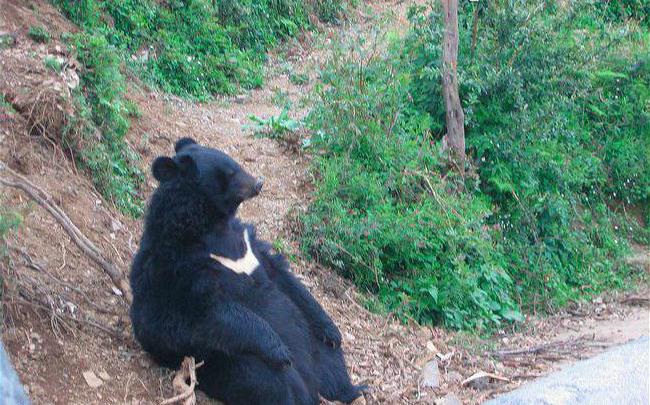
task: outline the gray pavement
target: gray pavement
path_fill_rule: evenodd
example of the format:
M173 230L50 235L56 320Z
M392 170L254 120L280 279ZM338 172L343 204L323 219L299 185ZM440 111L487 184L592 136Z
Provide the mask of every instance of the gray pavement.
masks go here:
M647 336L611 349L593 358L581 361L548 376L526 384L511 392L498 397L484 404L488 405L521 405L599 404L616 405L623 404L646 405L650 404L650 376L649 355L650 341Z
M9 358L4 349L1 340L0 343L0 404L5 405L28 405L29 401L26 396L18 378L12 366Z

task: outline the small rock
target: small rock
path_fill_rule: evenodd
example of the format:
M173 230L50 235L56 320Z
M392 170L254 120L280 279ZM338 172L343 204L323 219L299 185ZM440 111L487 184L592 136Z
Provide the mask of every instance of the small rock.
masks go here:
M428 351L433 353L438 352L438 351L435 345L430 341L429 340L426 344L426 347Z
M487 376L480 376L468 382L467 385L468 385L473 388L479 390L484 390L488 388L490 381L489 377Z
M435 388L439 386L440 382L440 373L437 360L430 360L424 367L421 374L421 384L426 387Z
M77 73L73 70L66 70L63 74L65 82L69 89L74 89L78 87L80 83L80 79Z
M437 405L462 405L461 401L456 395L452 393L449 393L444 397L436 400L435 403Z
M113 219L111 221L111 229L113 232L117 232L123 228L122 224L118 221Z
M463 376L458 372L454 371L451 371L446 374L446 379L448 382L455 383L459 383L463 380Z
M102 371L98 373L98 375L102 380L107 381L111 380L111 376L105 371Z
M243 104L247 99L247 96L244 94L240 94L236 96L235 97L234 101L239 104Z
M103 383L103 381L97 377L93 371L89 370L82 372L82 374L87 384L92 388L96 388L100 387Z

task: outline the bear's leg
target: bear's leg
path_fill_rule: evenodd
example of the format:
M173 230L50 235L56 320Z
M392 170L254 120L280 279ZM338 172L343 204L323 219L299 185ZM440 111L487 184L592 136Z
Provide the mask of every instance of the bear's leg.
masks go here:
M343 352L341 348L334 348L322 342L318 342L319 357L318 360L318 369L320 380L319 393L325 398L331 401L339 401L345 403L350 403L363 394L362 391L365 387L353 385L348 374L344 358Z
M249 355L232 356L213 358L197 371L199 383L198 387L209 395L228 405L254 405L258 404L281 405L313 405L318 404L318 396L310 395L299 374L293 367L283 370L274 369L256 357Z

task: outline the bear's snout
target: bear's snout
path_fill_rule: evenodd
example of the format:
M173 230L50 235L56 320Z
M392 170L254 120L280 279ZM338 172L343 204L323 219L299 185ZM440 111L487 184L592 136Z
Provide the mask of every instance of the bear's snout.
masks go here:
M253 192L254 194L254 196L259 195L263 187L264 181L264 180L265 179L261 178L256 181Z
M236 181L237 186L234 187L239 191L237 193L242 202L259 195L262 189L263 185L263 179L259 179L249 174L242 170L237 176Z

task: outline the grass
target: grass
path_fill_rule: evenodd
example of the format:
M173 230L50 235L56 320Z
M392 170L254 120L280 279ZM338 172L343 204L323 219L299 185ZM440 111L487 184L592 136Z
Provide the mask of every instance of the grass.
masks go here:
M314 85L315 106L306 121L312 132L314 195L303 219L302 246L306 253L340 272L376 298L369 301L373 307L421 322L440 323L455 329L486 330L521 319L523 311L546 311L614 289L628 286L644 277L623 263L628 250L628 229L638 229L628 211L639 206L646 217L650 204L650 103L650 64L646 55L650 40L647 28L632 19L611 19L597 4L581 3L562 8L549 3L545 8L522 2L465 4L460 12L459 89L466 120L467 165L464 179L449 169L449 158L440 146L445 131L445 110L441 91L440 48L443 26L439 8L414 7L410 13L411 26L405 38L378 27L371 37L344 38L332 46L332 56L321 73L322 82ZM473 7L480 7L480 37L472 39ZM634 231L639 241L645 233Z
M39 26L30 26L28 33L29 38L36 42L41 43L48 43L51 39L51 34L47 31L45 27Z
M144 204L140 195L140 188L144 180L144 176L135 164L137 157L124 139L129 127L129 116L137 113L137 107L125 99L126 86L125 79L120 69L121 62L114 48L101 36L94 36L81 33L68 38L83 67L81 74L81 85L76 89L74 94L77 113L74 118L75 123L69 126L69 130L76 132L67 134L64 139L82 138L81 142L69 143L80 166L88 171L97 189L123 212L135 217L139 216L144 211ZM84 145L82 149L76 151L72 145Z

